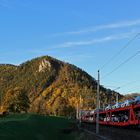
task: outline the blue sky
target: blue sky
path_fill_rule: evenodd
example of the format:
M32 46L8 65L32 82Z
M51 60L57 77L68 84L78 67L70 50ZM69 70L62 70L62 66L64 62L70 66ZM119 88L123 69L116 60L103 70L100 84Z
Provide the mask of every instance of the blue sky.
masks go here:
M128 43L134 36L140 32L140 7L139 9L140 1L138 0L74 0L69 0L71 1L62 0L0 0L0 63L19 64L29 59L43 55L48 55L73 64L83 69L95 78L97 78L97 70L101 68L106 62ZM101 84L108 88L114 89L118 87L122 87L117 90L123 94L130 92L140 92L140 64L139 66L140 54L136 52L140 51L140 35L137 38L107 65L101 70ZM110 75L105 76L136 53L136 56Z

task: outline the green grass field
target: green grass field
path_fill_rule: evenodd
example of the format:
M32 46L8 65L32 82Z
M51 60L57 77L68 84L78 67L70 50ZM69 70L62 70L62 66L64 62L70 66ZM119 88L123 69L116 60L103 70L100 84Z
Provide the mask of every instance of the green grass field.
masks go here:
M78 135L74 132L70 133L64 133L64 130L72 127L71 121L65 118L55 117L48 117L37 115L20 114L18 115L9 115L3 118L0 118L0 140L75 140L77 136Z

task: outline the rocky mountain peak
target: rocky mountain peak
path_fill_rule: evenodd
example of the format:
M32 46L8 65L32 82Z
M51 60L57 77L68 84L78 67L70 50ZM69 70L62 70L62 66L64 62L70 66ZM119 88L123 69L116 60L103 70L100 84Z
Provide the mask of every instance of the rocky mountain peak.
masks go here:
M44 72L46 69L50 71L51 67L51 63L46 59L44 59L40 62L39 66L39 70L37 71L42 72Z

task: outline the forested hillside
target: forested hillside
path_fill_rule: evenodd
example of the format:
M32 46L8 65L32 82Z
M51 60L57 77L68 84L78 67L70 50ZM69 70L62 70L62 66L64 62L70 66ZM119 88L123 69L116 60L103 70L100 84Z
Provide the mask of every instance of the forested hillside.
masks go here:
M7 110L11 112L25 112L45 114L53 115L57 115L74 116L76 112L76 108L79 103L79 96L81 95L82 99L83 109L91 109L95 108L96 98L96 89L97 85L96 80L87 73L79 68L75 66L58 60L48 56L44 56L42 57L36 58L26 62L18 66L10 65L0 65L0 83L1 105L3 110ZM105 88L101 86L100 93L100 97L101 107L104 104L115 101L115 97L116 97L115 93L110 92Z

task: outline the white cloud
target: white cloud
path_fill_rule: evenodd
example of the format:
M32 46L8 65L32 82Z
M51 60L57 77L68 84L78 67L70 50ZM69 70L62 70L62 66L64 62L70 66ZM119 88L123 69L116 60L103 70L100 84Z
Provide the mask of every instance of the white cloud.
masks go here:
M72 31L60 33L56 33L53 35L57 35L55 36L60 35L75 35L87 33L95 32L100 30L111 29L123 28L133 26L140 25L140 19L136 19L138 20L133 20L121 22L109 24L102 25L91 27L90 27L83 29L75 31Z
M94 56L90 54L78 54L74 55L70 55L58 57L64 60L75 60L79 59L79 60L83 59L94 58Z
M55 46L51 47L54 48L66 48L74 46L88 45L92 45L97 43L101 43L110 41L123 39L131 37L129 36L132 35L132 32L128 32L130 33L124 33L117 35L113 35L107 36L100 38L96 38L91 40L81 41L73 41L65 42L61 44L59 44Z

